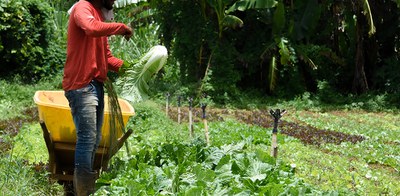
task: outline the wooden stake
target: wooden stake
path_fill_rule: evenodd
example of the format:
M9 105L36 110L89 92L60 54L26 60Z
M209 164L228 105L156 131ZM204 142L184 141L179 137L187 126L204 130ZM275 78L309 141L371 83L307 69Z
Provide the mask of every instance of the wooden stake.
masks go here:
M166 115L168 118L169 104L169 99L170 95L168 92L166 95Z
M193 99L191 97L187 100L189 100L189 133L191 137L194 137L193 125L192 112L192 103Z
M178 124L181 124L181 107L180 109L181 103L181 96L178 96Z
M278 151L277 138L277 133L273 133L272 138L271 154L271 156L274 156L272 157L277 158Z
M206 112L205 110L207 105L205 104L201 104L202 112L203 112L202 115L204 125L205 131L205 136L207 144L208 147L210 144L209 137L208 128L206 116Z
M207 120L205 119L203 119L203 121L205 129L205 135L207 146L211 145L210 144L209 136L208 129Z

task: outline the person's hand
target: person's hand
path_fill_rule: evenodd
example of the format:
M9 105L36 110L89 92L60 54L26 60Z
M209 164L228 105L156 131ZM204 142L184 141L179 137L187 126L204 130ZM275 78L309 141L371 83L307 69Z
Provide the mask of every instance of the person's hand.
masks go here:
M123 33L124 38L128 41L132 36L133 35L133 31L132 31L131 27L128 26L124 34Z
M131 65L126 61L125 60L120 68L119 67L118 74L119 76L124 75L127 69L130 68Z

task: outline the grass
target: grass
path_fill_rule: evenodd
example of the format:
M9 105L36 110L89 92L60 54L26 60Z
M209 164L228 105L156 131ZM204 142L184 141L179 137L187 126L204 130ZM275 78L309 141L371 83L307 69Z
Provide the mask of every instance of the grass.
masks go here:
M5 159L2 157L0 161L1 164L0 169L1 169L0 176L0 194L3 195L59 195L61 187L57 185L53 186L49 182L45 172L36 172L30 165L26 165L23 160L17 159Z
M40 81L36 84L23 84L17 76L11 80L0 80L0 114L0 141L1 147L0 152L0 195L57 195L62 191L62 187L53 182L48 179L44 164L47 160L48 156L46 147L42 135L39 123L35 121L34 117L31 112L27 112L31 107L35 107L33 96L35 91L45 89L49 90L59 88L59 84L60 78L54 78Z
M0 79L0 113L3 115L0 115L0 121L3 120L24 116L23 111L30 107L34 107L33 94L38 90L52 90L61 88L61 80L62 74L53 77L52 78L44 79L34 84L24 84L18 76L16 76L10 80L6 80Z
M355 195L398 195L400 190L397 184L399 180L398 173L384 167L376 167L368 163L367 161L338 153L334 153L311 146L306 146L298 142L292 142L290 143L286 143L280 146L280 153L282 160L295 164L296 164L296 175L301 178L306 182L314 185L324 190L343 190L350 191ZM341 149L344 151L350 151L352 150L342 147L336 147Z
M0 155L0 195L62 195L62 187L52 180L48 178L45 164L48 160L48 155L44 140L43 139L41 129L38 123L34 123L30 124L25 124L20 130L18 135L12 139L12 147L9 152Z
M23 160L28 164L32 165L44 163L48 162L48 153L46 145L42 137L38 137L42 135L42 130L39 123L34 123L30 124L27 124L22 127L18 134L14 139L14 145L12 150L13 152L12 156L17 157Z
M338 152L364 160L368 163L373 164L380 164L392 167L395 171L400 172L400 143L398 136L400 133L400 116L396 113L389 113L383 112L377 113L358 111L357 112L351 111L344 112L342 111L337 111L321 113L313 113L301 111L292 115L293 119L323 129L361 135L368 139L358 144L344 146L347 150L342 152L337 146L327 145L323 146L323 148L334 152Z
M362 135L367 139L362 142L354 144L348 143L342 143L341 145L325 144L318 148L291 143L290 145L284 144L282 148L284 155L286 161L292 161L300 166L297 174L311 184L316 184L323 189L339 189L345 187L361 195L380 195L385 194L392 195L396 195L400 194L400 189L397 183L400 179L399 175L400 167L400 149L398 137L400 133L400 118L397 113L387 112L369 112L358 110L354 111L338 110L340 111L322 112L298 111L289 112L287 119L298 122L311 125L323 129Z

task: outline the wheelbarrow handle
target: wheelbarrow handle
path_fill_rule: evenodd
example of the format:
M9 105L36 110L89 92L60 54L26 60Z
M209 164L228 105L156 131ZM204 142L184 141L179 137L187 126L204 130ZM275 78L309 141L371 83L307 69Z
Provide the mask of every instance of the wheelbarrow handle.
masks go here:
M124 143L133 132L133 131L134 130L130 129L125 133L124 133L122 137L119 140L118 138L117 144L110 152L109 156L110 158L115 155L118 151L123 145Z

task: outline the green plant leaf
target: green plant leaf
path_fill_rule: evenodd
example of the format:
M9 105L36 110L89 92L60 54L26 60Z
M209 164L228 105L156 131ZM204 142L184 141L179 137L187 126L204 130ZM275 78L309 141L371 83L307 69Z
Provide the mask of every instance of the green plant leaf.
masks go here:
M239 28L237 27L242 27L243 25L243 21L239 18L237 16L231 15L225 15L224 20L223 18L222 24L224 27L228 27L234 29Z
M285 26L286 19L285 18L285 9L284 5L282 1L278 1L280 2L278 3L276 9L274 13L273 20L273 28L272 26L273 34L276 36L280 36L280 34L284 28Z
M233 12L237 10L240 11L245 11L249 9L257 9L272 8L276 6L277 5L277 1L273 0L240 0L242 1L238 1L231 6L227 11L227 13Z
M278 38L278 44L280 56L281 56L280 61L282 65L285 65L289 64L290 60L290 51L287 45L288 41L283 37L282 36L279 40Z
M216 170L220 169L221 167L229 163L231 159L231 156L230 155L226 155L220 159L215 169Z
M231 168L232 173L235 174L241 174L242 172L241 168L239 166L236 162L237 161L233 161Z
M277 73L276 58L274 55L271 60L270 67L269 65L268 80L268 85L269 83L268 87L270 92L274 91L276 85L277 75Z
M193 187L192 187L186 191L185 192L185 196L202 196L203 194L203 189L204 189L203 187L195 186Z

